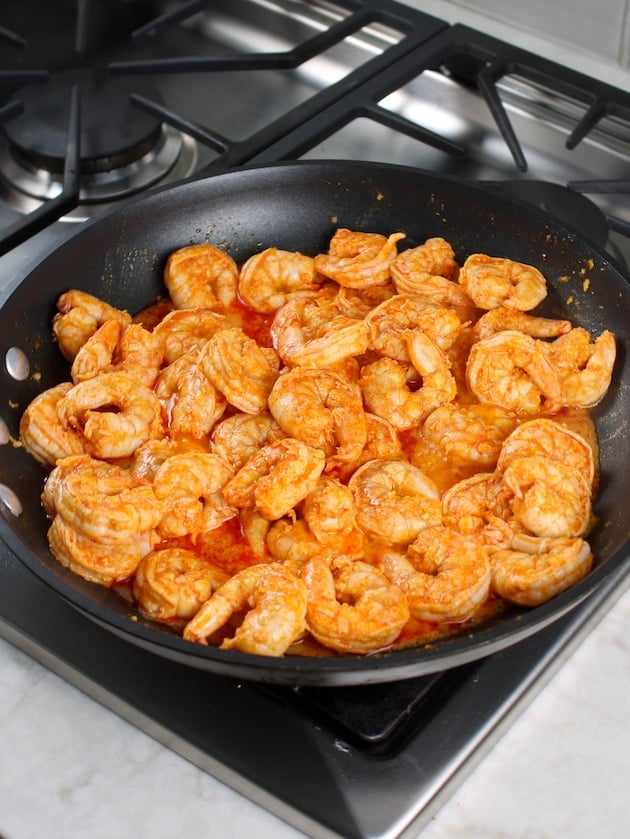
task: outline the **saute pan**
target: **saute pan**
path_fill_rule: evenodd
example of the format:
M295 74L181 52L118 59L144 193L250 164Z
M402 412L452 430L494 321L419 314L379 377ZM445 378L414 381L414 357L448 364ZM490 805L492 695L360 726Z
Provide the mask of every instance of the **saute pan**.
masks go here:
M68 367L50 336L57 295L75 286L134 313L164 293L160 274L169 251L205 240L227 249L238 262L269 245L313 254L324 249L337 226L389 234L402 229L407 235L403 246L414 246L435 235L450 240L460 260L478 251L536 265L548 278L549 294L541 310L548 316L565 317L596 335L609 328L618 336L618 357L612 387L595 412L601 447L601 482L595 510L599 521L590 537L596 560L590 575L567 592L534 609L511 608L477 628L423 647L361 657L343 655L322 659L261 657L189 643L162 627L146 621L115 593L82 580L59 565L47 548L47 523L39 501L45 472L25 451L9 443L0 446L0 481L14 493L23 508L18 516L2 504L0 535L14 554L41 580L80 611L120 637L162 656L226 676L271 683L333 685L393 681L449 668L492 654L538 631L576 606L627 562L630 542L630 433L630 373L627 332L630 321L630 292L623 272L610 257L574 231L543 212L469 184L402 167L339 161L311 161L241 169L153 192L87 224L29 272L0 311L0 357L16 346L24 351L30 363L30 376L19 382L2 369L2 418L16 439L20 413L37 393L68 377Z

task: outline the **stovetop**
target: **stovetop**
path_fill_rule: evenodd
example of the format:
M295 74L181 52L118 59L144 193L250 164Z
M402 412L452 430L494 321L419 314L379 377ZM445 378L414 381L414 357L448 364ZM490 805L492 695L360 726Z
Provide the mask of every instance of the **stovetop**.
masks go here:
M0 171L4 171L0 210L0 303L33 263L85 221L146 189L243 165L299 158L347 158L400 163L510 189L550 182L573 200L587 193L597 218L605 221L602 244L622 263L629 260L630 205L625 177L630 143L630 95L467 27L448 23L388 0L301 3L284 0L235 0L212 3L119 3L55 3L55 28L68 34L61 43L50 43L52 4L14 4L0 15L4 62L0 67L0 92L7 96L0 118L9 132L0 149ZM571 613L519 645L462 669L394 684L340 689L273 688L221 678L157 658L114 637L65 604L0 545L0 633L21 649L193 762L312 836L395 837L423 825L626 586L623 569ZM124 83L134 107L148 117L127 160L117 146L115 176L104 174L100 155L77 120L82 96L103 79ZM63 140L52 149L30 148L29 130L14 128L19 108L12 99L25 83L44 88L63 73ZM549 189L532 199L563 218L565 204ZM153 118L168 127L157 148L147 152L144 144L157 133ZM22 16L32 7L45 11L34 26ZM6 171L1 168L13 142L21 147ZM40 178L40 165L53 157L52 170ZM15 34L28 33L32 52ZM169 694L156 688L167 680Z

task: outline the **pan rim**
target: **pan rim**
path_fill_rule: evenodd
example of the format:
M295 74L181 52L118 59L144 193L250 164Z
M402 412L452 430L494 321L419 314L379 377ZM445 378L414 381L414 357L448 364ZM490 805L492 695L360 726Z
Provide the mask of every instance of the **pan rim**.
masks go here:
M367 656L333 656L321 659L304 657L273 658L193 645L177 636L161 632L141 619L134 621L90 599L58 577L29 549L23 557L23 548L3 514L0 518L0 535L12 552L28 569L89 618L103 623L129 640L160 651L164 647L177 658L204 669L210 665L218 665L238 677L252 680L299 683L312 678L320 685L329 677L338 684L345 673L362 681L367 674L375 681L392 681L392 672L404 670L407 678L463 664L517 643L555 621L583 601L611 574L627 560L627 545L593 569L585 579L541 606L519 612L517 629L512 623L503 623L494 628L490 625L487 631L469 640L466 635L447 636L432 643L429 651L420 646ZM410 167L393 164L366 164L359 161L331 160L304 160L240 167L202 178L191 179L138 196L124 205L90 221L58 245L51 255L73 245L78 238L95 235L92 230L107 223L108 218L149 206L164 193L179 188L195 190L209 184L217 184L227 178L247 181L253 173L301 170L320 174L325 169L328 178L338 178L345 173L360 171L368 179L394 172L428 179L437 185L446 183L463 184L460 178L438 176ZM623 270L613 257L563 222L558 222L556 228L570 236L577 236L582 243L610 265L619 276L628 282ZM549 216L517 199L502 197L500 202L525 207L545 225L549 224ZM18 292L21 284L40 265L41 261L23 276L13 294ZM466 187L488 195L483 186L466 182ZM95 609L104 614L91 614Z

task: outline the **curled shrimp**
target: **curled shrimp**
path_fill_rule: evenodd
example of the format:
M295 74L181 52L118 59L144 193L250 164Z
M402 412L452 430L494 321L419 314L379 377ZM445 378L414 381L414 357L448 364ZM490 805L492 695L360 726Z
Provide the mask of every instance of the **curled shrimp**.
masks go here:
M200 350L216 332L230 325L230 321L227 316L205 309L186 309L168 312L154 328L153 333L158 340L162 351L164 362L170 364L182 355L195 350Z
M106 370L111 366L113 355L121 335L123 327L120 321L111 318L97 328L94 332L77 351L71 366L71 378L74 383L91 378Z
M404 456L399 437L394 427L388 420L367 412L365 414L367 433L366 443L358 457L354 460L339 465L331 472L342 481L347 481L359 467L371 460L402 460Z
M306 589L304 583L288 569L277 563L253 565L238 572L214 592L184 629L183 636L185 640L206 644L207 638L225 627L233 615L244 612L245 616L233 636L224 638L220 649L233 649L248 653L278 657L283 655L304 630L306 609Z
M442 520L442 511L439 491L433 482L420 469L405 461L390 461L374 460L366 463L353 474L348 483L354 500L357 522L360 528L371 537L399 545L406 545L413 541L424 528L439 524Z
M313 258L299 252L287 251L272 247L251 256L242 266L238 284L238 293L247 306L260 313L271 313L294 297L304 295L314 297L319 291L319 283L316 275Z
M558 377L547 356L546 344L516 330L505 330L472 344L466 367L466 377L470 390L481 402L497 404L519 414L534 414L546 409L556 409L561 402L561 387Z
M412 333L419 330L428 336L443 350L449 349L457 339L462 329L462 322L454 310L432 304L424 299L407 294L400 294L386 300L365 316L369 348L381 355L390 357L402 362L410 362L407 338Z
M223 312L235 301L238 281L238 269L232 257L224 251L210 244L198 244L181 248L170 254L164 270L164 281L172 301L177 309L205 308Z
M562 395L562 404L566 406L588 408L594 407L602 400L609 388L616 358L616 343L614 333L605 331L593 341L587 330L577 326L558 338L549 347L548 356L560 380Z
M396 640L409 618L409 608L404 594L375 567L362 561L333 561L330 565L320 557L313 557L305 565L302 575L307 592L306 623L310 633L323 645L340 653L364 654L384 649Z
M520 534L514 538L512 547L494 553L491 558L492 578L492 590L506 600L525 606L537 606L551 599L583 579L592 567L593 555L589 544L581 538L539 538Z
M130 462L129 469L133 476L153 481L158 470L165 461L176 454L181 454L195 452L207 452L206 442L188 436L172 438L163 437L151 439L137 448Z
M239 508L253 507L265 518L272 521L279 519L287 514L312 491L324 468L325 458L323 452L296 439L285 438L264 446L249 458L245 464L227 484L223 489L223 495L227 502Z
M453 484L442 494L442 505L443 523L465 536L473 538L490 552L509 545L516 527L512 511L513 493L504 483L497 472L479 472Z
M410 332L406 339L413 367L421 378L421 387L411 390L407 380L408 368L387 356L365 366L361 371L360 383L366 406L370 412L389 420L397 430L406 430L418 425L438 406L453 401L457 393L457 385L445 355L435 343L422 332Z
M437 526L422 531L408 550L406 556L393 551L384 551L378 562L385 576L398 586L406 596L411 614L417 619L435 622L462 621L470 617L486 599L490 590L491 575L489 558L484 548L477 542L445 526Z
M359 289L355 289L339 286L335 300L337 306L341 314L354 319L362 319L374 308L397 294L397 290L391 282Z
M199 364L197 351L192 351L181 356L162 370L157 379L154 390L160 402L165 427L171 435L186 434L199 439L209 434L226 409L227 403L223 395L217 390L204 373Z
M437 276L451 280L455 279L459 271L459 266L456 260L454 251L450 243L440 237L434 237L426 240L422 245L402 251L394 260L390 267L393 281L399 291L415 293L417 288L416 281L420 284L426 275Z
M327 459L327 470L338 464L354 460L362 450L367 438L367 427L361 397L355 387L331 370L323 369L295 368L287 373L279 376L270 393L268 401L269 410L285 433L311 446L321 449Z
M276 311L271 328L272 339L279 356L288 366L328 367L343 359L361 354L368 349L367 328L364 320L345 317L332 305L327 305L322 313L322 303L308 298L293 298Z
M534 308L545 299L547 292L546 280L543 274L533 266L508 259L480 254L473 254L466 259L459 273L458 280L478 308L491 309L501 306L522 311L528 311Z
M143 443L150 438L159 435L161 428L160 403L154 392L134 376L122 371L104 372L75 385L58 403L57 408L60 420L66 428L74 430L81 435L85 451L99 458L112 459L129 456Z
M239 327L231 327L215 333L199 354L199 364L201 369L212 383L225 397L231 405L246 413L256 414L266 410L268 397L279 372L279 359L273 349L261 347Z
M504 441L516 427L516 414L500 406L486 403L463 405L456 405L449 403L438 407L427 416L422 428L422 435L438 449L442 456L455 466L465 466L474 465L483 470L494 468L501 452Z
M156 497L166 508L157 526L158 533L165 539L187 535L195 537L204 532L214 530L237 513L236 509L227 502L221 491L232 477L232 471L218 456L205 452L191 452L172 455L160 466L154 478L153 485Z
M162 515L162 506L150 482L132 475L121 467L98 460L86 455L75 455L59 460L47 479L42 496L44 507L50 515L59 515L79 533L90 540L104 544L134 539L138 534L155 529Z
M71 369L71 376L75 383L94 377L103 372L115 370L122 370L134 375L150 388L154 384L163 359L161 346L156 336L139 324L131 324L125 327L118 320L108 320L84 343L75 357Z
M351 559L363 558L364 552L364 534L357 525L352 495L348 487L327 476L322 476L302 504L302 518L284 518L274 522L265 535L265 542L270 554L279 561L294 563L300 566L312 556L337 553Z
M363 545L363 536L357 525L355 507L351 490L337 480L328 476L321 476L314 488L306 497L303 504L303 515L308 528L318 543L330 550L347 555L361 553Z
M559 422L549 418L538 418L524 422L517 427L505 439L496 465L499 472L503 472L508 465L516 458L538 455L563 463L576 469L585 479L588 485L592 488L595 477L595 461L593 449L585 439Z
M509 462L503 473L503 482L514 494L512 505L514 517L521 526L534 535L549 538L582 536L591 525L591 487L584 476L574 467L541 455L532 455L528 457L516 457Z
M317 255L314 259L314 266L318 273L333 280L343 287L359 289L386 283L390 278L390 264L397 255L397 242L406 237L402 232L393 233L389 237L376 233L366 233L339 228L330 240L328 253Z
M135 571L132 593L142 613L152 619L159 621L189 621L216 589L228 579L228 575L191 551L181 547L169 547L149 552L142 558Z
M246 463L249 458L265 445L275 442L283 438L285 434L272 416L268 412L255 415L245 414L235 414L224 419L215 426L212 432L211 439L213 453L222 458L232 469L236 473Z
M57 312L53 319L52 328L59 345L61 353L67 360L72 361L81 347L98 328L108 320L117 320L125 326L131 323L131 317L128 312L118 309L90 294L76 289L72 289L60 295L57 301Z
M73 386L71 382L63 382L40 393L30 402L20 418L19 432L22 443L31 456L45 465L54 466L58 459L71 455L84 453L81 435L64 425L58 417L57 405Z
M56 515L48 531L48 541L52 552L59 563L74 573L91 582L106 586L125 581L132 577L143 557L152 550L156 542L156 537L152 531L145 531L117 541L106 543L96 541L88 538L61 515Z
M508 330L516 330L535 338L551 338L564 334L571 329L571 322L567 320L533 316L519 310L502 306L486 311L476 322L473 328L474 340L480 340L501 331Z

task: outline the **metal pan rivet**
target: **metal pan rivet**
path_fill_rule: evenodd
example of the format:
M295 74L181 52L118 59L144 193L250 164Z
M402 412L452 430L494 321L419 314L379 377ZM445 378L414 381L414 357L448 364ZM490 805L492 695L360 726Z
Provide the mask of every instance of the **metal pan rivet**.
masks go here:
M13 515L17 517L22 513L23 508L16 494L7 486L0 483L0 503Z
M30 367L28 359L24 351L17 347L11 347L6 353L5 360L6 368L10 376L17 381L22 381L29 377Z
M5 421L0 418L0 445L5 445L9 442L10 438L10 433L8 427L5 422Z

